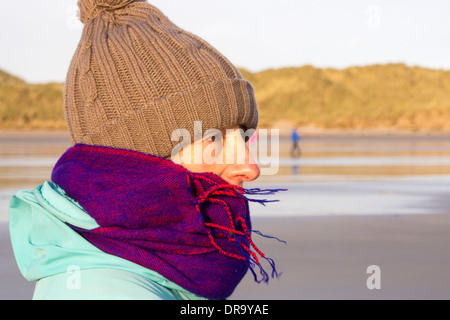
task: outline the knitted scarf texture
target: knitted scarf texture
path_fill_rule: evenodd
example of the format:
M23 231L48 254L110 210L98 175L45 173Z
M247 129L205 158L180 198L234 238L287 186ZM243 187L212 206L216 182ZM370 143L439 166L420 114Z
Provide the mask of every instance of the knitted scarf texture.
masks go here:
M100 227L92 230L86 230L71 226L89 242L104 252L120 257L155 271L190 292L209 299L224 299L230 296L250 268L257 282L268 282L269 276L259 260L265 259L272 268L271 277L278 276L273 260L265 256L253 243L248 201L255 201L263 204L277 200L248 199L246 195L268 195L286 189L246 189L230 184L214 173L194 173L167 159L135 151L106 147L77 144L66 151L55 165L52 174L52 181L59 185L70 197L78 202L96 221Z

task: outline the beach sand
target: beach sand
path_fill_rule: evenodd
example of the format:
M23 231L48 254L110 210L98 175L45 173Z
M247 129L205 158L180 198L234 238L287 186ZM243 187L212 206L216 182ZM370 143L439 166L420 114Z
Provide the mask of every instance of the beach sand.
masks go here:
M246 299L254 300L347 299L450 299L450 215L382 215L299 217L254 217L253 222L254 229L287 241L287 245L274 240L254 235L254 241L265 254L275 260L278 271L283 273L279 279L272 279L268 285L255 283L250 271L229 300ZM0 278L0 299L31 299L34 287L33 283L29 283L22 278L16 266L10 244L7 225L1 223L0 228L1 251ZM381 289L368 290L366 283L369 276L366 268L372 264L380 267Z
M8 224L4 222L0 224L0 294L0 300L28 300L32 298L34 287L34 283L26 281L22 276L17 266L12 250L9 234L9 229Z
M450 299L450 215L436 215L387 215L303 217L281 219L263 218L254 221L254 228L279 237L288 242L287 246L268 239L260 240L255 237L255 241L266 254L277 262L277 268L284 273L279 280L272 280L269 285L261 284L254 284L253 278L248 276L234 294L232 299ZM369 265L378 265L381 271L381 289L369 290L366 284L368 278L367 269Z

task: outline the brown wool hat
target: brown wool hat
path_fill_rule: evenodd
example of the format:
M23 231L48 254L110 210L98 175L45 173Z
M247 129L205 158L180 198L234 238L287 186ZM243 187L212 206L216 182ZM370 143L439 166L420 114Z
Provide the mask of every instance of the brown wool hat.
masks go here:
M202 134L210 128L222 129L239 125L247 129L256 129L258 121L258 111L252 86L226 58L202 39L183 30L172 23L164 14L144 0L79 0L80 19L85 24L81 39L70 66L65 85L64 103L66 119L73 142L134 150L163 157L169 157L173 149L180 141L171 141L172 133L178 129L186 129L191 133L192 141L183 141L183 146L194 141L194 121L202 121Z

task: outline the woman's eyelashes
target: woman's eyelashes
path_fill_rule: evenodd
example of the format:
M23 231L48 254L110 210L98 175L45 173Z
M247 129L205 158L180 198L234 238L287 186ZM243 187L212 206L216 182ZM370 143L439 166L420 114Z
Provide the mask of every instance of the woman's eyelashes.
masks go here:
M223 136L220 134L216 135L212 135L204 138L204 141L210 143L214 143L212 142L219 143L223 143Z
M242 139L244 142L245 143L247 144L249 141L252 135L250 135L242 130L240 130L241 135Z
M219 143L219 144L224 142L224 137L223 135L219 133L220 134L213 134L208 136L203 139L204 142L212 143L213 142ZM241 134L242 140L247 144L251 138L252 137L242 131L240 132Z

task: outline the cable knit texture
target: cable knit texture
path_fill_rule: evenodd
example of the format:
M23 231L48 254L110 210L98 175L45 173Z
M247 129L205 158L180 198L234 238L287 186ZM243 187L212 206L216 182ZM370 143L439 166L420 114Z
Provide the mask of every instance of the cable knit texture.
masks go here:
M221 129L238 125L248 129L256 129L258 121L258 112L252 85L243 78L238 69L216 50L202 39L177 27L159 10L143 0L80 0L78 4L80 9L80 19L85 25L80 42L71 63L66 80L64 103L66 119L73 143L108 146L133 150L162 157L170 157L173 148L181 142L171 140L172 134L176 129L187 129L191 134L191 141L182 141L181 147L194 141L194 121L202 121L202 133L212 128Z

